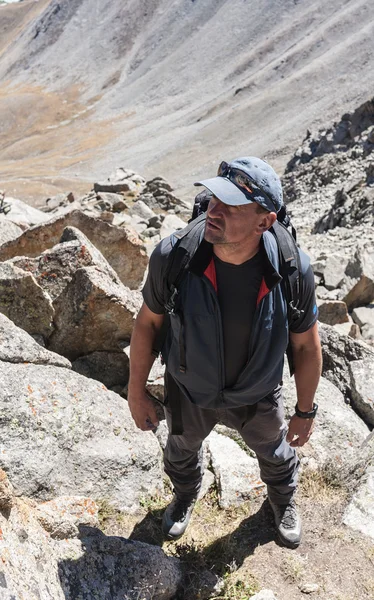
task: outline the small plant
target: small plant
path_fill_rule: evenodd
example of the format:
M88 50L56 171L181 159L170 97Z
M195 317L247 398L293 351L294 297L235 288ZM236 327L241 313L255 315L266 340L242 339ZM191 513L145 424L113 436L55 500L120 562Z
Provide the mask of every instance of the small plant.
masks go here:
M281 570L285 580L294 583L300 582L305 573L305 568L307 560L303 557L299 555L288 555L285 560L281 566Z

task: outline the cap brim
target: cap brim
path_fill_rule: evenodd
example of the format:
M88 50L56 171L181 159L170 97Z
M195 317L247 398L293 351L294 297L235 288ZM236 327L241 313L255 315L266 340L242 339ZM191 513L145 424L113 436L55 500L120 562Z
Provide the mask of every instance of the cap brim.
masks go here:
M193 185L198 186L204 186L216 196L220 200L224 203L233 206L249 204L255 201L254 200L250 200L239 188L228 179L220 176L218 176L213 178L197 182Z

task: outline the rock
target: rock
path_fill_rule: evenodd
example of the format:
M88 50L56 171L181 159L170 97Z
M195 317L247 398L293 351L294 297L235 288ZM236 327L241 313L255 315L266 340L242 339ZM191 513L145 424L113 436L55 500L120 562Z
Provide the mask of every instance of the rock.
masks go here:
M48 342L48 348L61 354L73 361L83 355L98 351L117 352L122 350L120 343L130 340L135 318L142 301L140 292L132 292L121 284L116 283L106 274L101 271L96 267L92 266L78 269L71 280L54 302L55 314L55 330Z
M362 334L362 338L368 343L373 345L374 343L374 326L369 325L371 324L367 324L365 325L364 325L361 332Z
M0 214L0 245L1 245L7 242L15 239L21 234L23 230L17 225L11 221L6 217Z
M355 308L352 313L352 318L354 322L358 324L361 328L367 325L374 327L374 304L363 307Z
M8 511L12 508L13 504L13 491L12 487L4 470L0 468L0 513L3 511Z
M371 425L374 425L374 357L349 362L349 366L351 378L352 400L352 405L356 411L365 421Z
M99 192L97 195L97 201L98 199L97 205L103 210L110 210L114 212L120 212L126 210L127 206L125 201L122 195L120 194L105 192Z
M79 268L87 266L96 266L115 282L120 283L118 276L103 256L80 230L74 227L66 227L63 232L59 243L51 249L46 250L38 257L33 258L21 257L16 257L8 261L16 266L32 273L38 283L49 295L53 300L57 298L71 279L73 275Z
M56 209L61 206L66 206L75 201L74 195L71 191L68 194L62 193L56 195L56 196L46 199L46 205L43 210L43 212L50 212Z
M85 376L102 382L106 387L110 389L115 386L119 385L123 387L127 384L129 375L129 361L127 355L123 352L95 352L81 357L74 361L71 368L78 373Z
M277 600L276 596L274 594L271 590L267 589L262 590L256 594L250 597L249 600Z
M6 214L6 218L17 225L23 224L22 225L32 226L39 225L46 222L50 219L50 216L42 211L35 208L25 203L18 199L6 197L6 201L10 206L10 210Z
M359 339L361 338L361 334L359 326L356 324L351 322L350 318L347 323L343 323L334 325L334 329L341 335L346 335L354 339Z
M340 255L331 255L326 258L325 262L325 266L323 270L324 285L327 290L332 290L339 287L343 280L345 275L345 269L349 261Z
M206 440L207 447L211 458L212 467L214 472L218 487L219 493L219 503L222 509L237 505L262 493L265 488L265 484L261 481L260 476L259 468L257 460L251 457L232 440L213 431Z
M319 407L316 418L316 428L309 442L297 451L303 464L312 468L320 468L333 461L336 468L340 468L351 460L369 434L369 430L367 426L344 400L342 393L329 381L322 376L316 393L315 400ZM284 401L286 420L294 414L294 408L297 398L294 378L290 379L286 368L283 375L284 386Z
M317 300L318 312L318 318L322 323L326 323L330 325L334 325L348 322L349 320L347 308L345 302L337 301Z
M8 519L0 513L1 544L2 548L1 595L2 600L13 600L23 598L30 600L64 600L78 597L82 600L124 600L137 600L141 598L156 598L160 600L170 600L175 597L178 589L185 586L182 564L175 558L169 557L158 547L114 536L105 536L97 527L86 523L94 521L95 504L90 499L68 498L58 498L54 505L56 513L52 515L52 504L48 507L17 499ZM70 535L69 524L75 536L77 528L80 537L60 539L63 529ZM58 526L51 534L47 531L52 521ZM41 515L48 512L48 517L43 519Z
M335 328L324 324L319 324L319 333L321 342L323 359L323 367L322 372L323 376L333 383L343 394L348 399L352 399L351 383L351 379L349 371L349 363L353 360L358 360L367 357L373 357L374 353L371 347L359 340L355 340L345 335L340 335Z
M178 217L174 215L167 215L164 220L160 232L161 239L162 239L170 235L179 229L183 229L187 224Z
M9 263L0 263L0 312L12 320L15 324L31 334L39 334L46 338L49 337L53 330L53 321L54 311L50 296L44 291L31 274Z
M52 500L42 503L33 503L36 518L45 531L47 531L53 539L58 539L62 540L79 536L79 531L78 527L82 524L94 527L99 525L98 518L98 507L92 499L79 496L60 496Z
M349 310L351 310L360 306L365 306L374 300L374 252L368 253L369 252L360 254L360 260L359 267L360 274L359 278L344 298Z
M58 495L73 495L88 496L96 500L104 499L120 510L137 511L140 497L159 493L162 488L161 452L156 438L148 432L143 432L136 428L126 403L120 396L107 390L101 383L84 377L68 369L52 366L0 362L0 376L2 383L0 390L0 467L6 471L17 496L22 495L46 501L54 498Z
M139 193L145 184L145 180L134 172L123 168L117 168L109 177L107 180L100 182L94 184L94 192L108 192L112 193L127 192Z
M319 591L320 587L318 584L314 583L303 583L299 585L299 587L300 591L305 594L309 594L314 593Z
M155 214L142 200L138 200L137 202L133 204L133 205L129 211L129 215L132 216L137 216L139 217L147 223L151 219L157 216Z
M353 529L369 536L374 540L374 468L370 467L367 472L363 481L354 495L343 516L343 523Z
M0 247L0 261L5 261L16 256L22 256L33 257L38 256L45 250L58 244L65 228L69 226L78 228L103 255L111 266L116 272L123 283L132 289L137 288L142 281L148 261L147 253L142 242L135 232L131 228L111 225L97 218L93 218L78 210L74 210L63 216L59 216L42 225L30 228L15 240L8 242Z
M67 368L71 368L71 363L65 358L56 353L48 351L42 347L30 336L22 329L18 327L9 319L0 313L0 361L15 363L30 363L43 365L53 365Z

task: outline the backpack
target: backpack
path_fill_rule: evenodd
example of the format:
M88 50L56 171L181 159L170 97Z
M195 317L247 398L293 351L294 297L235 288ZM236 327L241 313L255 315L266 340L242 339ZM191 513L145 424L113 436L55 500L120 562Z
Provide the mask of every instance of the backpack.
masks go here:
M179 287L190 262L200 243L205 221L205 214L212 194L208 190L204 190L196 196L191 218L185 228L174 233L173 238L174 243L168 258L164 281L166 302L165 307L166 314L174 313ZM296 238L296 230L292 225L284 204L277 216L277 220L269 230L274 236L277 242L279 253L279 272L282 277L281 283L287 304L287 316L289 325L299 318L303 311L298 308L300 302L301 270L300 258ZM166 317L154 345L153 354L158 356L165 340L169 325ZM286 351L291 377L295 371L290 342Z

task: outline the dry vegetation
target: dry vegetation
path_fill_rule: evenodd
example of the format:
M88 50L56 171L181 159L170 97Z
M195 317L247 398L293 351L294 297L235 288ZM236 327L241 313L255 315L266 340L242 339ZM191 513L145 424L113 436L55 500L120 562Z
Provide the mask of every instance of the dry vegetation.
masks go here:
M102 529L108 535L121 535L132 539L162 546L167 554L178 557L186 564L190 578L190 589L185 590L182 600L198 598L196 574L203 569L211 570L221 578L222 588L214 598L226 600L246 600L262 588L272 589L279 600L299 600L306 597L301 591L306 584L318 584L318 590L311 596L317 600L374 600L374 545L369 539L350 530L341 524L342 514L349 497L349 491L339 485L329 470L320 473L306 472L302 475L299 488L298 503L303 516L304 538L300 547L295 551L284 548L277 543L271 517L271 511L266 500L259 498L228 510L219 509L216 490L212 488L206 497L197 503L189 529L183 538L176 542L164 542L161 533L162 512L169 501L161 497L144 498L140 515L120 515L107 505L102 505L100 512Z

